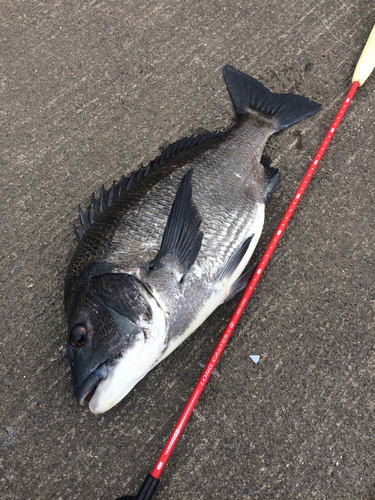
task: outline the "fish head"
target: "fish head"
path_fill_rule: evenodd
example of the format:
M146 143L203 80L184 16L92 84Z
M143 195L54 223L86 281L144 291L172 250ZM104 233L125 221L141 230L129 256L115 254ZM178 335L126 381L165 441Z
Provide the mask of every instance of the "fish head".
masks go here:
M135 278L127 274L105 274L90 278L89 284L72 300L68 313L68 332L67 349L72 372L74 393L79 405L89 404L89 409L96 414L106 412L124 398L139 380L145 376L157 363L167 345L167 328L166 315L145 285Z

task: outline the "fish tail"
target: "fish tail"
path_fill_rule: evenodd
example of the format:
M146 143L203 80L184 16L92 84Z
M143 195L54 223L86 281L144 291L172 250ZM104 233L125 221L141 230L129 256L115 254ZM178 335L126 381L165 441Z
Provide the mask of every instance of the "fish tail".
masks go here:
M255 79L241 72L230 65L226 65L223 70L224 78L233 102L238 117L255 111L259 114L267 115L273 118L274 130L276 132L292 125L312 115L320 109L321 105L305 97L292 94L277 94L270 91Z

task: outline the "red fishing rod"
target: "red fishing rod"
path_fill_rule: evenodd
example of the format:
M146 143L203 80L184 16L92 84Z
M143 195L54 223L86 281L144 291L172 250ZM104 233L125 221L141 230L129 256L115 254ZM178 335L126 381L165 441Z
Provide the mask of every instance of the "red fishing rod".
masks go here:
M146 478L137 496L122 496L116 500L149 500L155 491L161 474L186 424L224 349L270 258L314 173L341 121L356 91L366 80L374 68L375 64L375 26L374 26L354 72L351 87L332 124L293 198L275 233L272 238L243 295L237 307L221 337L197 384L152 471Z

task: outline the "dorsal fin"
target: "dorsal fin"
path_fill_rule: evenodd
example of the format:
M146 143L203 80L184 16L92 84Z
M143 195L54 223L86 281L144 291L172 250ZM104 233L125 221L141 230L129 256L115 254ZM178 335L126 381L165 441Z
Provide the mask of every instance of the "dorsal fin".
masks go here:
M79 213L82 226L75 227L76 237L79 243L86 232L94 223L106 209L115 203L117 199L126 195L126 192L133 188L147 176L158 168L170 158L181 152L203 143L221 136L223 132L216 132L212 133L204 133L181 139L171 144L166 148L162 150L161 154L154 159L146 166L141 165L137 171L133 171L129 178L122 176L121 180L117 183L114 181L109 191L102 186L101 193L97 199L92 195L91 203L89 211L85 213L79 206Z

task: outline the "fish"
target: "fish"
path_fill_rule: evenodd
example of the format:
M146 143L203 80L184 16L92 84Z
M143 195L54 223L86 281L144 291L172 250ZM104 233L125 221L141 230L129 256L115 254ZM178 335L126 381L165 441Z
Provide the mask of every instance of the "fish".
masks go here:
M320 109L321 105L305 97L286 93L273 93L261 83L230 65L223 67L224 78L236 112L236 123L224 132L203 133L181 139L165 148L153 161L114 183L108 191L103 186L98 198L93 193L89 210L79 209L80 225L74 227L78 244L68 266L65 279L64 300L68 326L67 350L72 374L74 395L80 405L88 404L90 411L97 415L108 411L121 401L146 374L172 352L200 326L216 308L245 289L255 268L247 267L262 232L265 214L265 203L279 182L280 170L262 164L260 160L267 140L271 135L312 115Z

